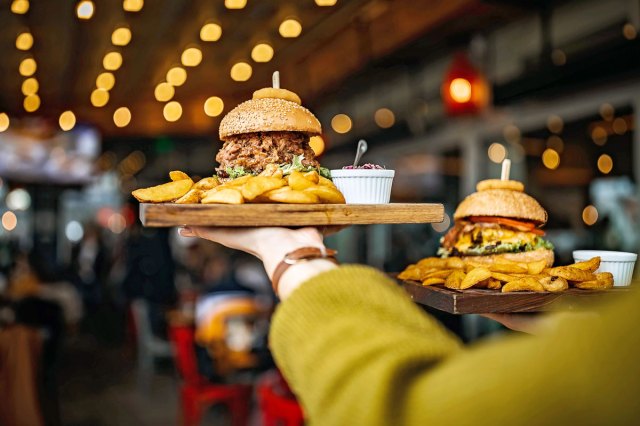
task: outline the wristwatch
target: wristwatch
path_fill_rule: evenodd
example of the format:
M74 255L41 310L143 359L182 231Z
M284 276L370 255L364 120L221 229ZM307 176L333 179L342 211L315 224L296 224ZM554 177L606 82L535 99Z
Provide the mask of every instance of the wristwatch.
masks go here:
M339 264L336 258L337 251L323 247L302 247L286 254L281 262L275 268L272 279L272 286L275 293L278 294L279 281L283 274L290 266L307 261L318 259L325 259L337 264Z

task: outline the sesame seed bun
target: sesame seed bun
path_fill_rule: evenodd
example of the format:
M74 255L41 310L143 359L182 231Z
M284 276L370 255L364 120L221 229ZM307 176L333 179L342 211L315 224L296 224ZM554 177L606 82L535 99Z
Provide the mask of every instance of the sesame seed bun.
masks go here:
M242 103L232 110L222 119L219 129L219 137L224 140L230 136L247 133L277 131L288 131L301 132L310 135L319 135L321 131L321 125L317 118L307 109L291 101L277 98L262 98L260 99L253 99Z
M501 189L492 189L474 193L465 198L460 204L454 214L454 219L463 219L472 216L490 216L510 218L531 221L537 224L538 226L543 225L547 222L547 213L543 207L532 197L523 192Z
M462 258L479 264L497 264L510 262L527 263L542 260L546 260L546 267L551 267L554 262L554 251L547 249L541 248L536 250L516 253L506 253L489 255L465 256Z

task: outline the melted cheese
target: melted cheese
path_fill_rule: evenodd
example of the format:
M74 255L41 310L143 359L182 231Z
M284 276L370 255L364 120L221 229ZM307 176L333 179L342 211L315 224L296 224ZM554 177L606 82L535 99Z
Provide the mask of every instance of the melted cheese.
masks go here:
M507 244L520 244L533 243L536 238L536 235L528 232L522 232L504 228L488 228L480 229L476 228L471 232L462 233L455 245L455 247L458 251L463 252L467 251L471 246L478 246L482 247L498 243ZM481 242L477 244L473 242L475 240L481 240Z

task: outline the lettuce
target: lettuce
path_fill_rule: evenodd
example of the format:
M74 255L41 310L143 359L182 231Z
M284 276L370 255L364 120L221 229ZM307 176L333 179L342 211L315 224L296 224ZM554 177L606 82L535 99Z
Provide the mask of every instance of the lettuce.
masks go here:
M502 243L497 245L477 246L473 246L459 255L484 255L508 253L515 253L533 251L542 248L551 250L555 249L552 243L537 236L533 243ZM442 247L438 249L437 255L443 257L447 257L451 255L451 251L447 250Z
M307 166L303 165L304 155L294 155L291 163L283 164L279 166L285 176L290 174L294 171L302 172L317 171L319 175L324 177L328 179L331 179L330 173L329 169L322 167L316 168L312 166Z
M235 166L234 168L228 167L225 170L229 177L229 178L234 179L241 177L245 175L250 174L249 172L245 171L244 167L240 166Z

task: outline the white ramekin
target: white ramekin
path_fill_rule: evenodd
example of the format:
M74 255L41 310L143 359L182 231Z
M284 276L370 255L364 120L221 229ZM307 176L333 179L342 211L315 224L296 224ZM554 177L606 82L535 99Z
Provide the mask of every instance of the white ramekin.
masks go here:
M338 169L336 170L331 170L331 176L334 183L344 196L347 204L384 204L389 203L391 192L392 182L395 174L395 170L377 169Z
M638 255L634 253L612 251L592 250L579 250L573 252L573 257L576 262L585 261L597 256L601 258L600 268L596 272L612 272L614 280L614 286L628 286L631 282L635 263L637 259Z

